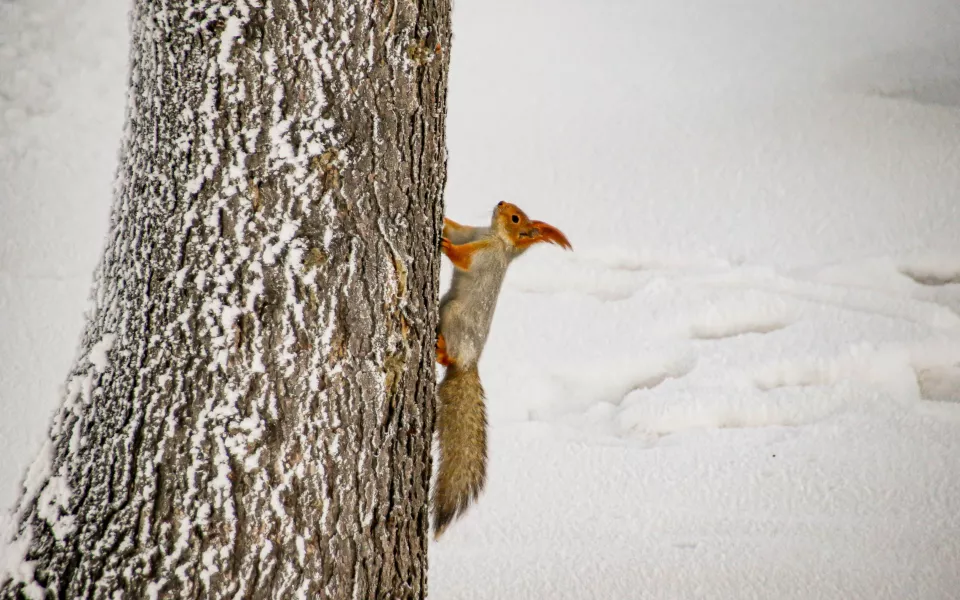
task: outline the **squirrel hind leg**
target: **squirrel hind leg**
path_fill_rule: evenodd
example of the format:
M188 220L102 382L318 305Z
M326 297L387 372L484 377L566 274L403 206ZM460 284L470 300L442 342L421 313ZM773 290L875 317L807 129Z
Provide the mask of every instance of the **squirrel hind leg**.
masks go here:
M447 351L446 342L442 334L438 334L436 345L436 359L439 364L446 367L450 365L451 361Z

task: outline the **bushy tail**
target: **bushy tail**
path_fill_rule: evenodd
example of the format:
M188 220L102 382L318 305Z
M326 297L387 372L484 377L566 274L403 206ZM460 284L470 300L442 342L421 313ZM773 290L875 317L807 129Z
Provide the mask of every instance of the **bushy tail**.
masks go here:
M485 483L486 461L486 419L483 390L476 365L462 370L451 363L438 389L438 411L436 427L438 433L440 461L433 499L435 537L439 537L452 520L465 511L470 503L477 498Z

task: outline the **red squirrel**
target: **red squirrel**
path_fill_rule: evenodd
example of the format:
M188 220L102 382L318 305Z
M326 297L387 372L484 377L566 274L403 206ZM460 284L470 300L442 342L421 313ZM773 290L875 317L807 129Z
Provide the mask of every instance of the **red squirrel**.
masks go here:
M549 242L571 250L571 245L562 232L546 223L529 219L525 213L513 204L501 202L494 208L490 227L468 227L445 218L441 249L455 267L451 286L440 302L440 322L436 346L437 361L447 369L438 389L438 411L436 427L438 432L440 461L433 499L435 537L439 537L452 520L464 512L484 487L486 468L486 416L483 391L477 365L486 342L503 279L511 262L535 243Z

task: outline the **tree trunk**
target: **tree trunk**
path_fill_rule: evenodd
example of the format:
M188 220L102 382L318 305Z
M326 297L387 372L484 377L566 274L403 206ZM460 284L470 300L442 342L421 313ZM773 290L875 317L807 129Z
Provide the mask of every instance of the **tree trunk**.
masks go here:
M435 382L434 350L445 159L444 119L450 35L448 0L332 0L207 2L194 0L134 1L129 106L109 238L95 278L94 302L79 354L43 450L24 481L9 549L13 557L0 579L0 597L70 597L336 598L423 597L426 592L428 493Z

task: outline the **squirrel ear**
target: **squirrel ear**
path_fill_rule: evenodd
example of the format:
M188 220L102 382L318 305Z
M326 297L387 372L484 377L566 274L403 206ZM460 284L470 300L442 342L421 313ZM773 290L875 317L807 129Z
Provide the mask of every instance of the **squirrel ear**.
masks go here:
M542 242L547 242L556 244L568 250L572 250L572 246L563 233L558 229L551 225L541 221L532 221L531 224L534 229L533 243Z

